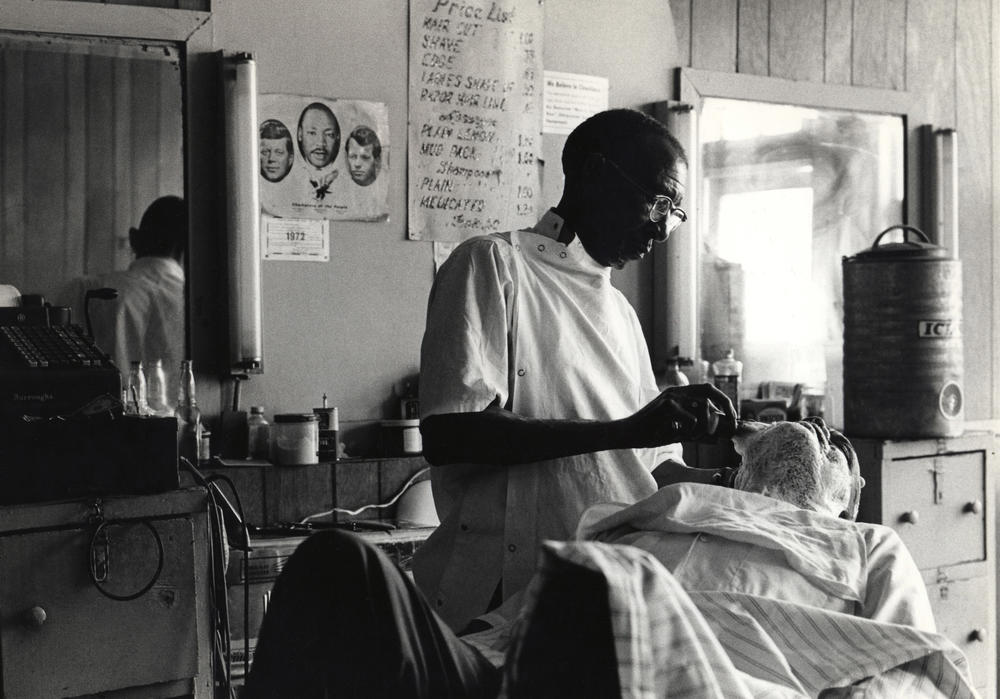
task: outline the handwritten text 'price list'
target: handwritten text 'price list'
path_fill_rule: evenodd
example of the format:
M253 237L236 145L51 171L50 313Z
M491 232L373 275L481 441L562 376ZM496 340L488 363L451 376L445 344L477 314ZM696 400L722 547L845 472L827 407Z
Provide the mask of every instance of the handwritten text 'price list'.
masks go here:
M541 38L542 8L538 0L413 0L410 11L409 238L456 242L478 234L528 227L534 224L539 190L539 174L536 154L540 148Z

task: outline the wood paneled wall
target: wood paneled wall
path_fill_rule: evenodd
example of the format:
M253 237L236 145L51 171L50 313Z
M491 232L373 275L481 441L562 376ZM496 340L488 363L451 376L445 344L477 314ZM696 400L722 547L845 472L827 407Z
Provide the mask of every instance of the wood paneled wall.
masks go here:
M63 283L77 276L125 268L133 258L128 243L128 228L136 226L146 207L159 195L184 194L180 59L163 60L162 48L157 59L122 59L106 46L92 54L83 49L54 53L10 41L0 54L0 282L15 285L23 293L55 294Z
M917 96L915 123L957 129L959 144L959 200L960 256L963 262L966 413L967 420L1000 419L1000 238L995 227L999 173L995 172L997 157L997 67L992 54L994 42L1000 41L998 0L669 0L673 15L680 65L715 71L745 73L813 82L902 90ZM919 184L919 170L908 179L911 191Z
M211 0L69 0L76 2L97 2L103 4L112 4L187 10L204 11L211 11Z

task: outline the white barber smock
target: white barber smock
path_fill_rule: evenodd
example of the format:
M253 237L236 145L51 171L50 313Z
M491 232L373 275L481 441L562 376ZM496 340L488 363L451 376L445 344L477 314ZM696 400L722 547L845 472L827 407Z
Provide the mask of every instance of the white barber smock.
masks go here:
M168 378L168 398L175 399L180 363L185 357L185 275L183 267L170 257L144 256L135 259L127 269L94 276L82 277L72 282L58 294L61 302L73 307L73 319L84 320L85 291L108 286L118 291L118 297L112 301L92 301L90 308L95 341L102 350L110 354L123 377L128 375L130 361L141 361L148 372L157 358L161 359Z
M596 263L576 239L568 245L556 242L563 220L550 210L533 229L473 238L456 248L438 273L430 296L426 329L421 349L421 415L482 411L495 400L518 415L536 418L612 420L630 415L658 394L644 337L634 310L610 281L610 269ZM651 471L657 464L656 450L612 450L510 467L464 464L437 467L432 470L434 497L441 525L416 553L413 565L416 583L448 624L459 629L486 609L499 581L506 599L528 584L536 565L542 539L571 539L580 516L587 506L604 501L634 502L656 491Z

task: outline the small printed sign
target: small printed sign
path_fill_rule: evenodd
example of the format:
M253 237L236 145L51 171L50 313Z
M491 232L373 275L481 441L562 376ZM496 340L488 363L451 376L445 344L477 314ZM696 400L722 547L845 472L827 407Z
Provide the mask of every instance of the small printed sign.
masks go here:
M267 260L308 261L329 261L329 221L324 219L298 219L276 218L264 215L262 219L263 247L263 257Z
M949 319L939 319L937 320L922 320L918 321L918 336L921 338L947 338L960 337L960 324Z
M609 99L609 80L604 77L551 71L545 70L544 75L543 108L543 133L568 134L581 122L596 113L608 109Z

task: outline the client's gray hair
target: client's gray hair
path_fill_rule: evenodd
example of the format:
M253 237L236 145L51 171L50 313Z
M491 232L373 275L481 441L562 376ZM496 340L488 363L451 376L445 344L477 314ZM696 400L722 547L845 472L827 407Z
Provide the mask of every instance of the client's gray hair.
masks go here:
M864 484L855 451L846 437L825 425L822 420L816 418L797 422L745 423L732 440L744 460L735 477L734 485L737 489L764 494L791 503L801 508L854 520L857 515L861 488Z

